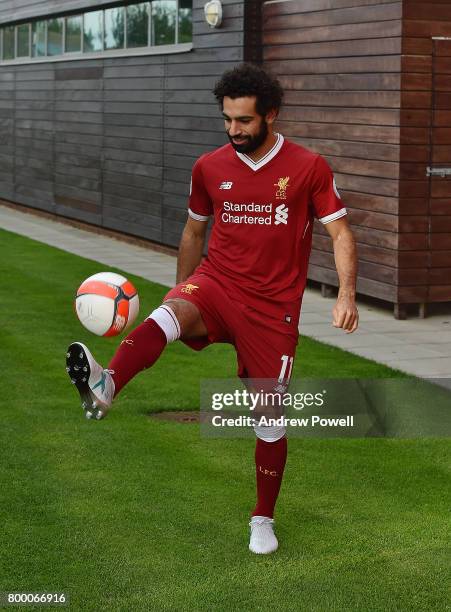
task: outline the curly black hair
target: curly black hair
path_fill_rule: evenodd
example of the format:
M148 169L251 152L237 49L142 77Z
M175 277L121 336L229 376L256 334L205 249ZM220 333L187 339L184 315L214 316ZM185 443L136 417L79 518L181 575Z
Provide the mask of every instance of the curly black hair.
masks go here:
M278 112L282 103L284 92L278 80L260 67L249 63L245 63L225 72L215 86L213 92L221 107L225 96L233 99L241 97L256 96L256 110L259 115L264 116L273 109Z

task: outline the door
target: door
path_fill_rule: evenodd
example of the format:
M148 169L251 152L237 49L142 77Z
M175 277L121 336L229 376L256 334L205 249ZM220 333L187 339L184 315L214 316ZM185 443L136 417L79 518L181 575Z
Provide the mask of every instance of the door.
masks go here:
M451 301L451 38L433 38L433 66L431 138L430 162L426 172L430 178L429 213L429 239L430 261L428 292L428 302Z

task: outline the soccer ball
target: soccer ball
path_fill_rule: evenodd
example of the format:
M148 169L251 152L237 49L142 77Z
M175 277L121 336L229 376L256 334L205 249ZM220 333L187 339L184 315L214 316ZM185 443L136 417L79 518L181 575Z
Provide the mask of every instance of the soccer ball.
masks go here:
M82 283L78 289L75 300L75 309L78 317L83 326L96 335L108 337L118 335L132 324L136 318L139 310L139 296L133 284L121 275L109 272L101 272L91 276Z

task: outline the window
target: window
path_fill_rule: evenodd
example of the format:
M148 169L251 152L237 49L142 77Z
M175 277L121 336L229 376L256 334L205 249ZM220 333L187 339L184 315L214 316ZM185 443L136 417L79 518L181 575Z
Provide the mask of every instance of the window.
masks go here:
M83 19L81 15L76 16L67 17L65 21L65 53L81 52L81 35L82 31Z
M30 57L30 24L24 24L17 27L17 57Z
M103 50L103 11L96 11L94 12L86 13L84 17L83 47L83 52L94 51L98 51Z
M115 49L124 48L125 34L125 11L124 7L106 9L104 12L105 22L105 49Z
M57 55L61 55L63 51L63 18L56 18L47 21L47 55L52 56Z
M151 5L152 7L152 43L155 45L166 45L175 43L177 4L176 0L154 0Z
M41 57L46 55L46 22L44 21L32 22L32 57Z
M58 58L70 54L70 59L77 59L84 54L96 54L115 55L123 49L136 49L136 54L140 55L151 46L163 46L190 43L192 39L192 0L157 0L129 3L124 1L122 5L104 9L90 10L78 15L62 15L21 24L0 26L0 61L21 60L25 63L30 59ZM176 50L187 50L191 47L183 47Z
M15 30L14 26L8 26L3 29L3 59L6 60L10 59L14 59L15 55Z
M191 42L192 38L192 1L181 0L179 3L179 33L178 42L181 43Z
M126 8L126 22L127 26L126 39L127 48L132 48L148 46L149 42L149 5L146 1L142 3L128 6Z

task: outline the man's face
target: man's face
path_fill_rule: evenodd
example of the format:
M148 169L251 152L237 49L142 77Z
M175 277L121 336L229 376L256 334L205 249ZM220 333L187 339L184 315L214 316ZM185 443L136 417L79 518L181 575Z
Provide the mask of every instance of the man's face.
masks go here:
M268 124L267 117L263 117L256 112L256 97L249 97L235 98L225 97L223 101L223 114L225 122L225 128L230 141L235 150L241 153L251 153L258 149L265 141L268 135Z

